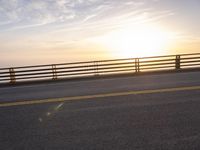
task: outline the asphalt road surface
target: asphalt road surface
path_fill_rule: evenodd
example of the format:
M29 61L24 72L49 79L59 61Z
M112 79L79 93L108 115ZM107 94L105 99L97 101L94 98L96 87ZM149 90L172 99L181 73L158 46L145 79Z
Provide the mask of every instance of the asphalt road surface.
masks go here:
M36 84L37 85L24 85L13 87L0 87L0 149L5 150L200 150L200 72L190 72L184 73L152 75L145 75L141 76L91 80Z

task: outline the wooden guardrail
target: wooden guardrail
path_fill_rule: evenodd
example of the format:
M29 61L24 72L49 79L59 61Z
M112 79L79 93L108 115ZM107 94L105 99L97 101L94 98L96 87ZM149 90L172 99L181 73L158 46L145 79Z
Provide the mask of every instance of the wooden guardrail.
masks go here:
M148 57L136 58L120 59L110 60L94 61L82 62L68 63L56 64L46 65L28 66L18 67L4 68L0 68L0 83L11 83L13 84L17 82L25 81L48 80L55 80L63 78L69 78L99 76L107 75L112 74L119 74L136 73L154 71L179 70L191 68L200 68L200 53L193 54L171 55L162 56Z

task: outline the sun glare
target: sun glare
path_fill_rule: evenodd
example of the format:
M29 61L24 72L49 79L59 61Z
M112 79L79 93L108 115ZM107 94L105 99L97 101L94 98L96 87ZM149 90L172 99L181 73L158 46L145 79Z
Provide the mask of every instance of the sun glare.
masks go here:
M104 36L101 40L111 52L114 57L140 57L158 55L164 54L170 41L170 36L169 32L163 30L157 27L147 26L139 26L132 28L128 27L115 31L112 32Z

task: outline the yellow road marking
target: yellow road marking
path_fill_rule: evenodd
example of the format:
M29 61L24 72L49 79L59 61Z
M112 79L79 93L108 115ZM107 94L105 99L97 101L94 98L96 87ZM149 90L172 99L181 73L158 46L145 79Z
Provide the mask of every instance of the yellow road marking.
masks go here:
M94 95L78 96L67 97L57 98L53 98L37 100L30 100L22 101L12 102L8 102L0 103L0 107L20 106L23 105L40 104L48 103L61 102L69 101L80 100L85 100L97 98L113 97L122 96L132 95L145 94L162 93L170 92L185 91L196 90L200 90L200 86L193 86L189 87L184 87L170 88L162 89L146 90L136 91L120 92L112 93L98 94Z

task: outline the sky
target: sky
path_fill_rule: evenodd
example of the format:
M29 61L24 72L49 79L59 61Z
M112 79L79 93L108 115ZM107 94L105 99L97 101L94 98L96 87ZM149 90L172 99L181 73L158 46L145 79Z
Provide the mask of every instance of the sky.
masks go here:
M26 65L48 64L55 63L108 59L113 59L131 57L139 57L157 55L192 53L200 52L200 0L0 0L0 67L6 67Z

